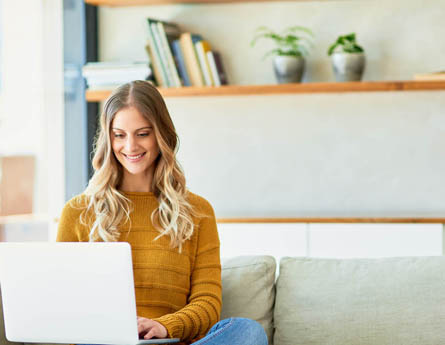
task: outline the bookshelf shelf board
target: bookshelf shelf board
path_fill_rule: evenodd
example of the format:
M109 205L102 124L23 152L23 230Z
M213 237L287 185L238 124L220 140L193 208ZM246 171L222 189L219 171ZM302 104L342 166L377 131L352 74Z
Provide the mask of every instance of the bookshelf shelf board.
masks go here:
M121 7L128 6L140 6L155 5L178 4L202 4L223 3L256 2L272 2L278 0L85 0L85 3L92 5L99 6ZM300 1L314 1L312 0L297 0ZM296 1L294 0L283 0L286 1Z
M192 87L170 88L160 88L159 91L165 97L182 97L205 96L234 96L257 95L287 94L302 93L332 93L355 92L374 92L397 91L418 91L445 90L445 81L382 81L380 82L354 82L332 83L304 83L269 85L232 85L217 87ZM99 102L105 100L110 94L112 90L87 90L85 99L89 102Z

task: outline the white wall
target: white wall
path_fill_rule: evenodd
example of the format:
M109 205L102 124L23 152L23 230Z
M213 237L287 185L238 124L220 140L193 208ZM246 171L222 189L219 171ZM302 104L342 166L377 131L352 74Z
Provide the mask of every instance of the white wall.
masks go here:
M368 64L364 78L368 80L380 80L411 79L414 72L425 72L443 69L444 65L440 58L445 50L445 42L437 38L445 36L445 27L443 23L445 0L330 0L326 1L301 1L285 2L273 1L261 3L193 4L116 8L102 7L100 11L100 56L102 60L115 59L135 59L146 60L144 46L147 39L147 28L145 18L150 17L168 20L178 23L183 29L202 34L210 43L215 50L219 50L228 69L230 81L235 84L266 84L275 82L270 61L260 59L272 44L266 41L260 42L252 49L250 43L257 27L265 25L278 30L295 25L301 25L311 28L315 35L314 48L308 62L308 79L312 81L333 81L334 79L326 52L330 44L334 42L338 35L353 32L357 32L358 42L366 49Z
M48 236L50 240L55 239L57 231L57 225L54 218L60 218L60 214L65 202L65 179L64 114L63 43L63 1L57 0L43 0L43 4L42 8L44 21L43 24L43 65L44 77L43 81L44 103L44 118L46 137L46 144L48 175L48 200L49 232Z
M445 174L445 117L445 91L432 92L290 95L267 96L168 98L167 103L181 138L180 160L185 168L191 190L207 197L214 206L218 217L254 216L373 216L442 215L445 208L445 183L441 182ZM326 51L338 34L357 32L358 41L366 50L368 63L364 80L392 80L411 79L414 73L444 69L443 58L445 51L443 16L445 12L445 0L424 1L416 0L356 1L326 1L245 3L235 4L154 6L100 9L100 55L102 60L146 60L144 46L147 37L146 16L177 22L184 29L202 34L216 50L221 52L232 84L262 84L275 83L270 60L262 61L261 57L271 46L265 40L252 49L249 44L257 27L266 25L278 30L291 25L302 25L312 28L316 36L313 52L309 58L306 81L332 81L333 77Z
M41 5L40 1L25 1L3 1L2 17L0 22L2 26L2 87L0 107L0 155L31 154L36 155L36 180L40 183L36 183L35 194L34 211L38 213L46 211L47 199L46 158L45 151L46 145L44 124L42 120L43 106L43 91L42 87L43 71L41 67L43 63L42 57L42 26ZM28 13L33 15L23 15L23 8L27 8Z
M0 25L2 26L1 68L2 88L0 95L0 155L33 154L36 158L36 179L34 195L34 212L48 214L51 220L60 212L64 199L63 120L63 70L62 19L62 2L58 0L10 0L2 2Z
M180 157L192 189L208 197L212 202L219 217L268 216L379 216L441 215L445 207L445 184L442 179L445 174L445 120L442 113L445 108L445 93L369 93L350 95L322 95L227 97L190 100L183 99L167 100L181 139Z

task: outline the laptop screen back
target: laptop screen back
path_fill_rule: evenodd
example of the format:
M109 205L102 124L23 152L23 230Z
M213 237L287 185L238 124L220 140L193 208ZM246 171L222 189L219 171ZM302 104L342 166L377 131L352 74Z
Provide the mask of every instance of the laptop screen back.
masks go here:
M6 336L8 340L18 342L71 343L78 344L135 344L138 340L135 297L132 266L131 249L128 243L0 243L0 279L3 303Z

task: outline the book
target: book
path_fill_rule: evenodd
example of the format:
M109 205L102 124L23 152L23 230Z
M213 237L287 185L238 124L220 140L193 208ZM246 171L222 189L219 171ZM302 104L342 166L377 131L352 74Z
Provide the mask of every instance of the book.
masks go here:
M132 61L128 62L116 61L109 61L105 62L89 62L84 65L82 69L84 72L99 73L103 73L107 74L110 71L123 71L121 70L139 71L145 69L148 65L148 61Z
M164 69L161 62L161 57L158 49L155 43L155 38L151 28L150 21L148 21L148 43L150 48L151 56L153 63L153 68L155 72L155 77L157 78L157 82L158 86L164 87L168 87L167 77Z
M222 63L222 59L220 53L215 51L213 51L213 55L215 62L216 68L218 72L219 80L220 78L221 85L228 85L228 79L224 68Z
M207 52L212 50L211 49L210 44L205 40L201 40L195 43L195 47L203 76L204 76L205 85L207 86L211 86L215 85L207 58Z
M145 48L150 61L149 64L153 72L155 84L157 86L162 86L161 82L162 78L162 73L160 70L160 66L157 64L155 62L151 46L148 41L145 47Z
M172 71L173 83L175 87L181 87L182 85L179 76L177 67L171 50L170 45L175 38L179 37L179 30L177 35L167 37L164 24L162 21L157 22L158 28L161 38L162 49L163 49L167 58L167 63L170 70Z
M194 47L194 43L199 42L197 41L202 40L202 36L188 32L180 34L180 47L183 53L184 60L188 75L189 75L192 86L200 87L204 86L204 81L203 77L196 52Z
M178 70L178 72L184 86L190 86L192 85L190 81L189 75L188 75L182 51L180 45L179 39L173 41L172 46L172 51L174 59L175 59Z
M171 87L175 86L173 78L173 73L171 69L168 64L168 61L167 56L163 48L162 47L161 38L157 25L158 24L150 19L146 19L149 21L151 29L154 39L156 47L159 53L161 66L166 76L167 87Z
M445 71L437 71L439 72L425 73L415 74L414 77L415 80L420 80L429 81L427 80L434 81L445 81Z
M178 72L178 67L172 53L172 48L171 46L174 40L178 39L181 33L179 26L175 23L174 23L152 18L147 18L148 24L154 36L154 40L160 59L160 65L164 70L167 80L167 85L171 87L180 87L182 84Z
M216 86L221 86L221 82L219 77L218 72L214 58L213 52L212 51L208 51L207 54L207 58L211 72L215 87Z
M91 62L82 67L82 74L86 81L89 89L94 89L112 87L135 80L151 80L152 72L147 62L134 62L130 63L114 62Z

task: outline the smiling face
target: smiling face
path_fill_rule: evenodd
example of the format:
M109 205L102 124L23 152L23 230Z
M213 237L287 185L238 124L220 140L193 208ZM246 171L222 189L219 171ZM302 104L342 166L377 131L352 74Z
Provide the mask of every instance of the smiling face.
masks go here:
M158 145L152 124L134 107L130 106L122 109L116 113L111 124L111 132L110 132L112 148L115 156L124 169L124 179L137 175L152 177L155 169L155 161L159 154L159 149Z

